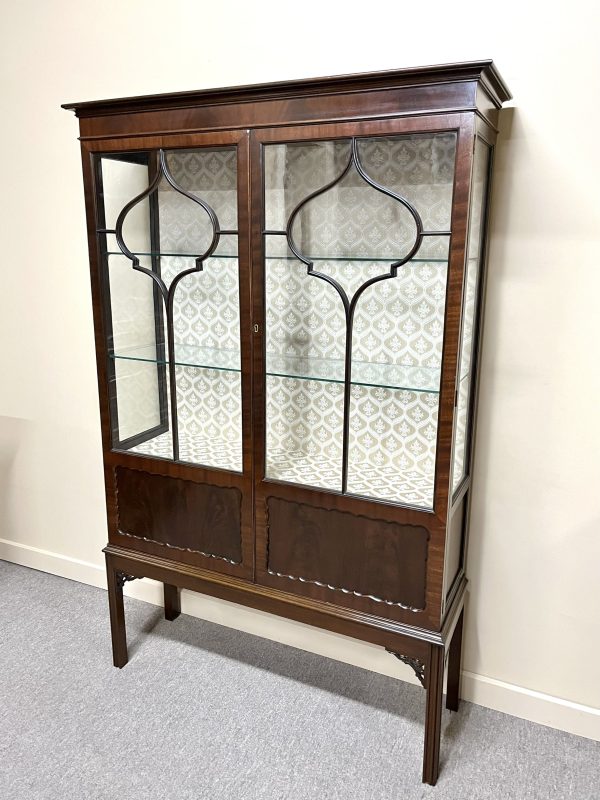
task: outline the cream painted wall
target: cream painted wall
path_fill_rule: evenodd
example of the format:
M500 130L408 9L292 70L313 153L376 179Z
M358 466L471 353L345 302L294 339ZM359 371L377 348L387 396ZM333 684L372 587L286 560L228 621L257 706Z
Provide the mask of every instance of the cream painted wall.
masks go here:
M470 699L600 739L600 623L600 372L598 316L600 289L599 125L600 15L595 4L576 0L553 16L547 4L506 1L496 6L466 2L407 4L386 0L342 14L340 3L229 2L226 6L182 0L106 0L101 5L84 0L22 1L1 7L2 183L0 210L2 251L0 335L4 343L0 400L0 556L100 585L101 549L106 540L91 309L76 119L59 108L61 102L494 57L514 94L514 107L504 113L497 156L487 309L469 571L471 580L463 690ZM404 678L397 664L374 648L211 600L186 598L188 611ZM157 599L153 586L138 586L137 595Z

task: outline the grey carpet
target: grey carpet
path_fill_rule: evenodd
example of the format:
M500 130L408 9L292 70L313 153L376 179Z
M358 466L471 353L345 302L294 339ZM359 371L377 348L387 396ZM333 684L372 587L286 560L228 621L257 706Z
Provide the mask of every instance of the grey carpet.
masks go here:
M600 796L600 744L463 702L459 714L444 713L440 779L435 789L420 784L424 691L393 679L186 616L172 623L163 620L161 609L139 601L125 601L131 661L122 671L112 668L106 595L104 591L0 561L1 706L0 711L0 800L100 800L118 798L153 800L416 800L423 797L444 800L547 800L597 800Z

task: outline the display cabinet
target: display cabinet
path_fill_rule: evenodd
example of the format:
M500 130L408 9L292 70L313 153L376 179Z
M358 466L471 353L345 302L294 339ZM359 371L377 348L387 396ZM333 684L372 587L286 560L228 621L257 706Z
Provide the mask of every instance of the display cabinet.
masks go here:
M179 589L191 589L381 645L412 668L427 692L423 780L435 784L438 772L442 696L447 662L447 707L458 708L466 552L491 167L499 110L510 95L491 61L68 105L79 116L88 227L108 516L107 569L114 664L122 668L127 660L123 596L124 581L143 576L163 582L167 618L179 615Z

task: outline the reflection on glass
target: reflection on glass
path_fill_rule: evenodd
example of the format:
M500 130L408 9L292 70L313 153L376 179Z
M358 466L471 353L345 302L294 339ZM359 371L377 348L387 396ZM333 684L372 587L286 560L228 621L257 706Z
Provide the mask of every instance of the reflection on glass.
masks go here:
M111 368L111 412L114 448L238 471L242 470L242 453L239 324L239 285L237 255L237 184L235 148L212 148L104 156L99 162L99 234L110 286L110 316L113 334L108 343ZM144 191L148 195L125 211L127 205ZM209 251L215 252L198 265L197 257ZM121 253L118 234L130 257Z
M443 133L270 145L264 146L265 182L265 287L267 391L266 424L266 477L432 508L433 485L450 222L456 143L456 135ZM418 215L427 234L418 245ZM392 270L392 264L408 258L412 252L414 257ZM367 281L387 277L365 288ZM348 364L351 357L351 380L348 384ZM289 224L291 239L283 235Z
M477 306L483 245L483 231L490 153L490 149L482 140L477 139L474 157L472 197L469 224L469 240L463 303L463 318L461 335L458 398L456 413L453 452L452 491L456 490L467 473L468 467L467 459L469 446L468 435L470 411L472 396L471 366L474 353L474 331L476 323Z

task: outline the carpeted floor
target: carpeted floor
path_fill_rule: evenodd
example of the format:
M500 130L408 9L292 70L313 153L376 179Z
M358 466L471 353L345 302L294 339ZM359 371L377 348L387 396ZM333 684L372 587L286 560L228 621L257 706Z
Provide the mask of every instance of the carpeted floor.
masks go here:
M465 703L457 715L444 711L440 778L435 789L420 783L424 691L415 686L186 616L172 623L163 620L162 610L139 601L126 600L131 662L121 671L111 667L107 599L104 591L0 561L0 800L133 800L416 800L423 797L441 800L598 800L600 796L600 744Z

